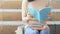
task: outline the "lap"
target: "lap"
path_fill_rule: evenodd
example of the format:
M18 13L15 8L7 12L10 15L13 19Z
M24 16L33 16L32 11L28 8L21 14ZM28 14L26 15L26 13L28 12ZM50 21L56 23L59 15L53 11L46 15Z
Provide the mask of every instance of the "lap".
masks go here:
M46 26L46 30L42 30L41 29L40 34L50 34L50 30L48 26Z
M38 30L34 30L30 27L29 26L24 29L25 30L25 34L40 34L38 33L43 34L49 34L50 31L48 26L46 26L46 30L42 30L39 32Z
M28 27L23 30L25 30L25 34L38 34L39 33L38 30L33 30L32 28Z

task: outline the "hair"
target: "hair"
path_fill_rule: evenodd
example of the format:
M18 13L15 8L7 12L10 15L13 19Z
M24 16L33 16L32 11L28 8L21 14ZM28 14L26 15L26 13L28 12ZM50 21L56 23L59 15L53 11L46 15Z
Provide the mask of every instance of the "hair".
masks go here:
M33 0L28 0L28 2L31 2L35 0Z

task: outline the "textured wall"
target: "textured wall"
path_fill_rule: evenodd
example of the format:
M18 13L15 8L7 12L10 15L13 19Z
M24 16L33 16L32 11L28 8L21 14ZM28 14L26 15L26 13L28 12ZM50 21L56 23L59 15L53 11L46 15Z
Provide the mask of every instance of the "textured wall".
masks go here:
M17 21L21 20L22 16L21 18L21 12L0 12L0 20L9 21L16 21L19 20Z
M22 2L20 1L4 1L0 2L0 8L7 8L14 9L21 8L22 4L21 6Z
M0 34L16 34L15 31L17 28L17 26L11 26L7 25L9 26L0 26Z
M60 8L60 1L54 1L51 3L51 7L54 8Z

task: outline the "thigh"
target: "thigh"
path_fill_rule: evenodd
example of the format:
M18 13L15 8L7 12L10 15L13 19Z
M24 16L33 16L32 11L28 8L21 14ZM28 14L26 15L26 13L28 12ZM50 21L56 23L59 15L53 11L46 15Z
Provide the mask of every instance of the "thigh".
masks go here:
M48 26L46 26L46 30L42 30L41 29L40 34L50 34L50 30Z
M23 30L25 30L24 33L27 34L39 34L38 30L33 30L32 28L28 27Z

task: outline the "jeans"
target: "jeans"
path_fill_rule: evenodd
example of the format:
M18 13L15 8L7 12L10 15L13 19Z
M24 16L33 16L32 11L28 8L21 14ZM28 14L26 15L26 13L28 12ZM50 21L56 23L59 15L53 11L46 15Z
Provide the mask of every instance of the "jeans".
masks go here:
M31 27L27 26L24 30L24 34L50 34L50 30L48 26L46 26L46 30L39 30L41 31L37 30L33 30Z

